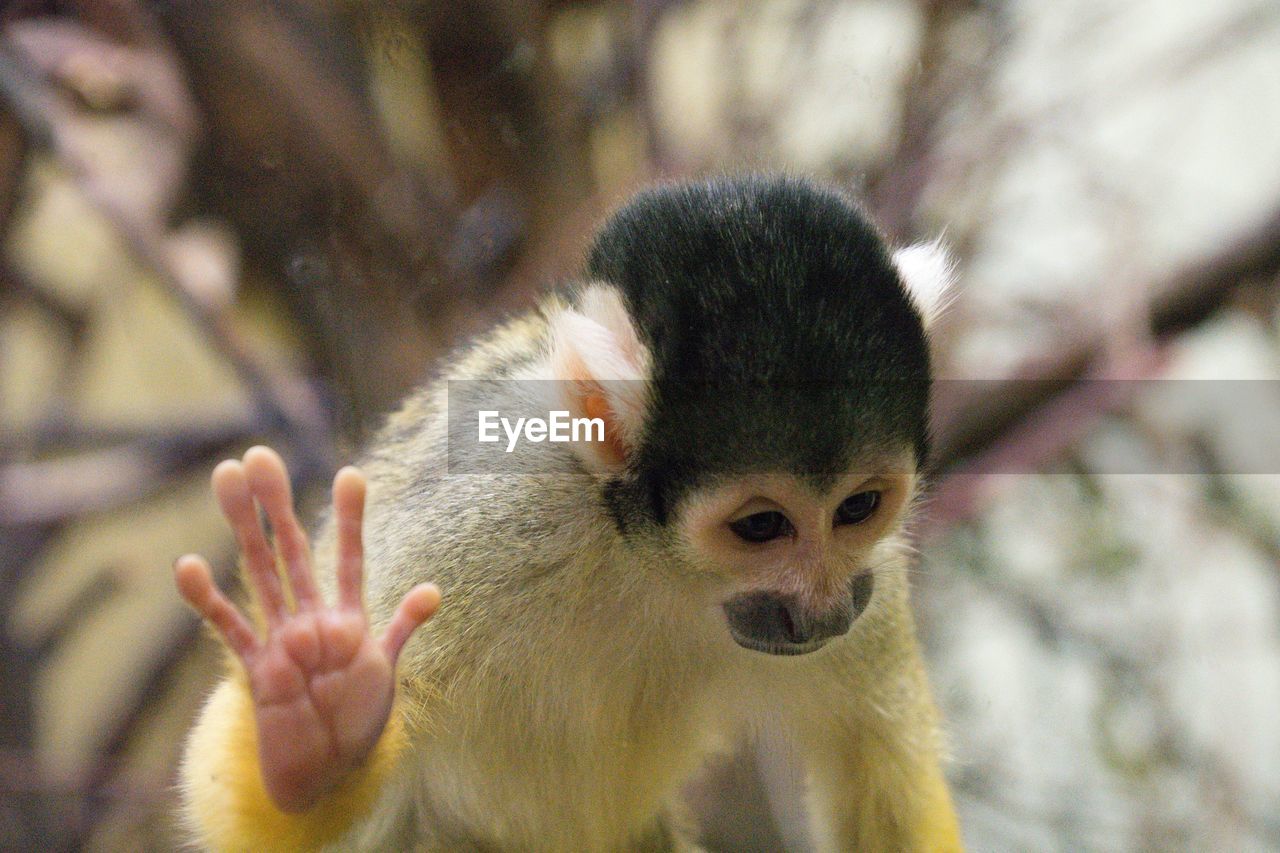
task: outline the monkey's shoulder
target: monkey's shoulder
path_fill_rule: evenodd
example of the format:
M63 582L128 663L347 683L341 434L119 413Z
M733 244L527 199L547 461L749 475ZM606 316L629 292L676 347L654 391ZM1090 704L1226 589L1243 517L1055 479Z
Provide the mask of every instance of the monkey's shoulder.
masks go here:
M536 309L505 320L464 342L437 360L434 370L390 412L365 448L363 462L415 448L419 455L431 447L432 427L447 415L450 383L498 382L531 378L532 371L544 349L548 331L547 314L563 304L558 296L551 295Z

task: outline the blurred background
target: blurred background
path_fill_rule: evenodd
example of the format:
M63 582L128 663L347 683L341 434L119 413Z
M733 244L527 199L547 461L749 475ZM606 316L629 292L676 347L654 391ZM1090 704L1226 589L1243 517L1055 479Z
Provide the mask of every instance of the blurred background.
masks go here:
M0 11L0 850L164 850L178 847L172 783L183 736L220 668L219 652L172 589L170 561L192 549L211 556L231 585L232 543L206 486L213 463L261 441L280 448L312 501L378 418L455 342L530 304L545 285L574 275L594 222L635 189L654 180L775 167L825 178L856 191L896 244L944 235L960 265L959 293L938 330L937 459L918 537L917 609L954 756L950 771L967 842L975 850L1280 850L1280 314L1280 7L1270 0L687 0L353 2L212 0L9 0ZM704 793L708 840L721 849L803 849L803 836L766 759L724 769L751 819Z

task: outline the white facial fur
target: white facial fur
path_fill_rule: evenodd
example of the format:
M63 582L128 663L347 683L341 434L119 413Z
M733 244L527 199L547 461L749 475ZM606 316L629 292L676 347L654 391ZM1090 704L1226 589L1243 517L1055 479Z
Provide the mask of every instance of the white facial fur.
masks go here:
M815 494L811 486L786 473L746 477L698 493L686 501L677 523L698 564L721 580L726 595L754 591L791 595L818 611L828 609L847 593L849 581L858 574L873 571L878 560L875 548L898 532L916 485L910 453L885 459L863 471L849 473L823 494ZM745 542L732 531L730 524L755 512L782 512L794 532L763 543ZM880 491L880 503L871 516L859 524L837 524L836 509L847 497L865 491Z

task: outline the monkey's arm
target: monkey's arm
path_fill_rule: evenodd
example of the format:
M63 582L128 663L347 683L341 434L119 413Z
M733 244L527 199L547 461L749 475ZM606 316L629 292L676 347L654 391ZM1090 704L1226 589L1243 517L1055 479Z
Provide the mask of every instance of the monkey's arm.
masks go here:
M963 850L958 824L943 773L936 756L920 754L883 740L879 733L853 735L841 745L810 761L810 772L818 802L820 850L898 851L926 851L930 853L958 853Z
M406 743L401 711L394 710L383 733L369 757L307 811L293 815L282 810L266 791L260 759L253 698L242 674L226 677L210 697L188 742L182 770L186 820L202 848L217 851L261 850L266 851L314 850L339 838L346 830L369 812L391 773Z
M963 851L959 827L941 764L941 738L938 718L915 637L904 589L899 599L890 592L885 610L871 617L861 643L831 650L830 670L822 680L824 695L812 707L828 709L827 713L801 720L799 729L818 821L819 850L920 851L943 853Z
M328 606L317 591L305 538L292 510L287 473L278 455L265 448L252 448L241 462L228 461L215 468L212 486L237 536L246 570L263 613L264 635L214 586L207 562L193 554L179 559L174 570L182 597L212 625L237 660L235 672L216 689L190 739L184 767L186 809L200 842L214 850L313 849L337 837L367 811L388 778L406 741L400 711L393 709L396 660L408 636L437 609L439 594L432 584L415 587L402 600L382 637L372 637L362 601L363 555L361 528L365 489L364 477L354 469L341 470L334 481L334 522L337 534L338 603ZM278 561L259 524L254 500L266 511L275 532ZM287 594L277 565L288 579Z

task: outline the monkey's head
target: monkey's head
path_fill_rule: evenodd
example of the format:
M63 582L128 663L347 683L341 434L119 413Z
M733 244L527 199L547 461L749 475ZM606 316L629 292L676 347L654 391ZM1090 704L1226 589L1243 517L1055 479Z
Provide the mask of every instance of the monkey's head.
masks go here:
M552 316L550 371L571 414L605 420L605 440L574 447L599 480L603 497L622 536L635 548L660 549L722 615L729 635L742 647L774 654L804 654L845 633L874 594L876 569L901 551L897 537L928 447L929 355L925 329L939 308L951 271L937 246L917 246L892 254L859 208L843 195L795 178L740 178L658 188L636 197L603 227L590 253L587 285L569 308Z

